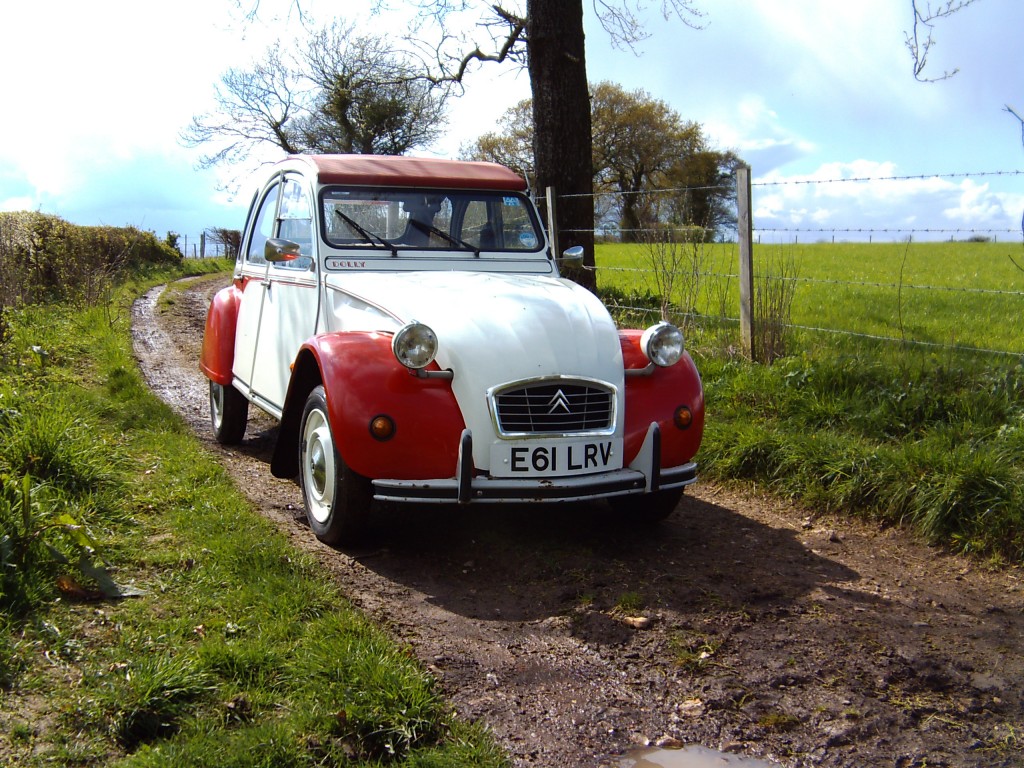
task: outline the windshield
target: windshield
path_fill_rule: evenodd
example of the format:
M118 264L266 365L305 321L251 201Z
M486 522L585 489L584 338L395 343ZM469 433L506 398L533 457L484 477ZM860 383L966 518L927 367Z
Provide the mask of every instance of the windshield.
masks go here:
M411 190L372 188L327 187L321 193L323 236L327 243L336 248L355 247L381 251L381 256L392 256L403 250L459 251L475 257L485 253L539 253L543 246L543 236L532 205L526 197L518 193L456 190Z

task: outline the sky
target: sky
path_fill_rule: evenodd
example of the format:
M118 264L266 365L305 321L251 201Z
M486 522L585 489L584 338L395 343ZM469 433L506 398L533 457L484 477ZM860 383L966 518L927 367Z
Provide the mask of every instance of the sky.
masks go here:
M752 167L755 230L769 241L934 239L967 238L972 232L1020 242L1024 204L1024 146L1020 121L1004 110L1008 105L1024 116L1024 57L1017 39L1024 26L1024 4L1018 0L980 0L937 26L927 76L959 68L955 77L930 84L915 81L904 38L911 25L910 0L694 0L703 13L698 30L660 14L661 0L640 0L649 37L631 50L615 49L594 15L592 0L584 0L589 80L611 81L665 102L684 119L698 122L715 148L735 151ZM4 103L0 129L0 210L30 210L59 215L72 223L138 227L164 236L172 230L193 244L208 227L242 228L253 186L242 169L198 170L199 150L184 147L179 137L194 116L212 109L216 85L227 68L251 66L276 38L301 42L305 33L292 0L259 0L258 20L246 20L244 12L258 0L178 0L174 4L137 0L32 0L0 0L0 71L4 72ZM525 72L489 65L469 74L464 95L451 103L445 136L420 154L455 158L461 147L494 128L504 111L531 93ZM383 19L369 17L370 0L300 0L302 10L323 24L339 14L376 33L407 28L400 9Z

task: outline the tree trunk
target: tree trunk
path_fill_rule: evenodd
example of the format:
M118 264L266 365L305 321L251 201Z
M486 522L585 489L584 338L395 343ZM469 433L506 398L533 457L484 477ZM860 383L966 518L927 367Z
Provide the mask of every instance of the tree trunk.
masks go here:
M591 115L585 56L582 0L527 0L528 69L533 93L534 145L537 193L552 185L558 196L557 212L560 250L577 244L585 247L584 268L567 275L591 290L597 289L594 270L594 232Z

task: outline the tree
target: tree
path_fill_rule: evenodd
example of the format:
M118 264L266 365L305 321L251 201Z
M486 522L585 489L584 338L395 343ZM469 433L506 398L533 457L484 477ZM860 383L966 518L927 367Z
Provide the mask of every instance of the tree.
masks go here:
M604 82L591 86L592 134L592 170L595 193L596 219L600 222L613 222L624 240L633 241L665 227L699 228L708 236L736 226L733 208L735 155L711 150L699 124L683 120L672 108L640 89L628 92L615 83ZM462 154L469 159L485 159L509 165L528 178L533 178L531 105L527 99L509 110L500 121L502 132L486 134Z
M553 185L559 196L557 223L561 247L577 244L585 247L584 267L592 268L572 277L591 289L595 288L593 245L594 211L590 201L593 187L590 114L584 43L583 0L525 0L525 10L470 0L418 0L417 6L425 19L433 20L442 31L450 15L477 10L481 20L478 28L490 32L490 43L470 48L471 42L442 33L442 43L435 48L437 70L432 79L462 83L472 64L486 62L525 62L531 80L534 131L535 183L538 190ZM645 32L637 17L643 5L637 0L592 0L591 7L615 45L633 47L645 38ZM672 15L691 25L700 17L693 0L661 0L661 13L667 18ZM461 49L462 55L448 56L453 46Z
M215 93L216 109L210 113L193 117L191 124L181 135L182 142L189 147L212 146L216 148L200 157L199 165L204 168L244 161L257 146L271 144L290 154L298 151L301 145L295 129L295 118L301 113L305 99L299 88L299 77L282 58L279 46L268 48L264 58L250 70L230 69L223 75Z
M241 231L232 229L215 227L204 230L208 241L211 245L223 247L225 257L233 258L237 256L239 252L241 241Z
M444 120L445 91L418 77L411 63L393 51L382 38L355 35L352 27L337 23L313 35L309 46L298 55L286 56L280 44L273 45L251 70L230 69L222 78L216 93L217 108L212 113L196 116L180 138L188 147L211 146L215 149L199 158L201 167L242 162L258 147L272 145L289 154L306 152L323 153L401 154L430 144L438 135Z
M594 142L594 172L600 188L617 192L620 232L626 242L638 241L660 218L660 198L651 194L653 190L666 188L673 169L680 180L685 174L680 167L704 148L705 143L699 124L685 121L664 102L653 98L643 90L628 92L615 84L604 81L593 88Z
M382 38L354 35L351 27L336 23L315 35L308 49L303 55L303 72L313 86L315 97L313 107L298 122L303 141L309 151L325 153L402 154L414 148L427 146L438 137L444 116L445 93L417 76L421 73L410 63L397 55Z

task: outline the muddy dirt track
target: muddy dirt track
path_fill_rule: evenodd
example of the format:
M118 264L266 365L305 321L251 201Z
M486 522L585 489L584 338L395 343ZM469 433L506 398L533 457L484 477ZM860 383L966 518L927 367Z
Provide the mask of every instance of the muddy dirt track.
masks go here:
M244 445L226 451L210 439L206 383L196 366L206 306L222 279L196 281L158 311L156 290L137 302L132 315L136 353L149 385L181 414L229 469L256 508L323 564L325 578L334 578L354 603L410 646L437 678L461 717L485 722L518 766L617 766L623 751L649 743L687 743L775 760L785 766L1024 766L1024 580L1019 569L990 572L981 565L925 547L902 532L831 520L778 501L697 483L670 518L654 529L633 530L600 505L495 509L397 508L379 510L371 539L361 551L337 551L318 544L305 524L297 485L272 478L268 464L274 424L253 413Z

